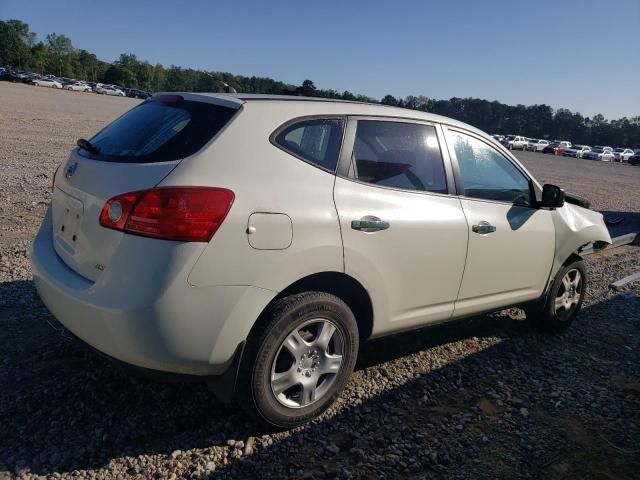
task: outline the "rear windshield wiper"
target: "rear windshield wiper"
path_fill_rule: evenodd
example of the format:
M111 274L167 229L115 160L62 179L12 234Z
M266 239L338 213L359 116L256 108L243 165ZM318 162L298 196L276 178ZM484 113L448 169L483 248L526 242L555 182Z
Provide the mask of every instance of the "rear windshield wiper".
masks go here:
M95 155L99 154L99 149L95 146L89 141L81 138L77 140L77 146Z

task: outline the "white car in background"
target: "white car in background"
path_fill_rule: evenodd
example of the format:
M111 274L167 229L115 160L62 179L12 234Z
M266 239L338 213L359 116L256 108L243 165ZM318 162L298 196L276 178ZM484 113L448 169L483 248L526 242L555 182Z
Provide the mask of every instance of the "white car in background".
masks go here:
M528 151L536 150L534 149L539 141L540 140L533 138L528 138L527 140L527 144L526 144L524 149Z
M353 370L361 343L371 339L515 305L522 306L532 324L556 332L567 329L578 314L588 285L580 253L586 245L612 243L602 215L554 185L540 185L515 157L480 130L455 120L418 111L361 103L278 96L189 93L154 94L87 140L81 140L55 174L51 204L32 246L31 258L37 292L55 317L80 339L114 359L143 368L199 376L208 380L222 400L235 399L262 421L282 429L302 425L321 414L337 400Z
M584 152L582 158L590 160L598 160L610 162L614 160L615 158L614 154L612 149L608 147L594 146L590 151Z
M624 162L628 161L629 158L634 155L634 151L632 149L624 148L617 148L613 150L613 151L615 158L615 160L620 162Z
M83 82L76 82L74 83L66 86L63 88L70 91L74 91L91 92L92 88L87 84Z
M126 96L124 92L123 91L112 86L98 84L95 89L95 92L101 94L115 96L122 96L122 97Z
M613 153L613 149L609 149L611 150L604 150L603 152L599 153L598 154L598 159L602 161L611 162L615 161L615 154Z
M582 158L583 154L591 150L591 147L586 145L577 145L573 144L570 148L564 150L563 155L564 156L568 156L576 158Z
M63 87L61 83L54 79L50 78L39 78L41 79L36 79L32 81L32 85L37 86L55 88L62 89Z
M526 147L528 142L527 138L522 136L515 136L514 138L509 140L508 143L508 148L511 150L525 150Z
M539 140L531 147L528 149L530 150L538 152L542 151L544 148L548 146L550 142L546 140L542 139L540 140Z

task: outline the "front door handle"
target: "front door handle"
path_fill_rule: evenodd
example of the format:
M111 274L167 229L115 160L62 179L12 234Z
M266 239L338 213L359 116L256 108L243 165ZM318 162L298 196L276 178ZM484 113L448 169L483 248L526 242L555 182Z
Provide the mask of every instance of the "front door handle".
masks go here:
M477 224L472 225L472 230L474 233L483 234L487 234L492 233L496 231L496 227L490 224L489 222L485 221L481 221Z
M388 229L390 226L389 222L380 219L380 218L372 216L366 216L358 220L353 220L351 223L351 228L355 230L366 232L374 232Z

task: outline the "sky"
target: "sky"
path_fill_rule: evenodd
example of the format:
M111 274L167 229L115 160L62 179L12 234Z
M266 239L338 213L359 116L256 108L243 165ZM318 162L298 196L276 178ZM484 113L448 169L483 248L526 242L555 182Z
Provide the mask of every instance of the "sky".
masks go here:
M17 18L29 24L42 40L51 32L67 34L76 48L84 48L106 61L115 61L121 52L132 53L152 63L267 77L298 85L310 78L318 88L345 90L377 98L390 94L395 96L424 95L431 98L472 97L524 105L542 103L579 112L588 117L600 112L610 119L640 115L640 0L509 0L387 0L259 1L75 0L71 2L31 0L0 0L0 19Z

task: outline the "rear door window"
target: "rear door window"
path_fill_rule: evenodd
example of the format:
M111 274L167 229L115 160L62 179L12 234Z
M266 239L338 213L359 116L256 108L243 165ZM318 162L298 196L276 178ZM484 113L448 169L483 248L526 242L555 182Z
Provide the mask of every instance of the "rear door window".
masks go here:
M376 185L401 189L442 193L447 193L447 186L443 161L435 129L430 125L391 121L359 120L357 125L350 176L362 181Z
M124 114L93 137L90 141L98 150L98 154L94 155L81 149L79 154L102 161L129 163L148 163L170 161L185 158L197 152L227 124L236 112L234 109L208 103L184 100L177 96L171 96L171 102L153 100L144 102Z
M275 145L303 160L335 173L342 139L344 121L340 119L308 119L293 123L277 133L273 141Z

